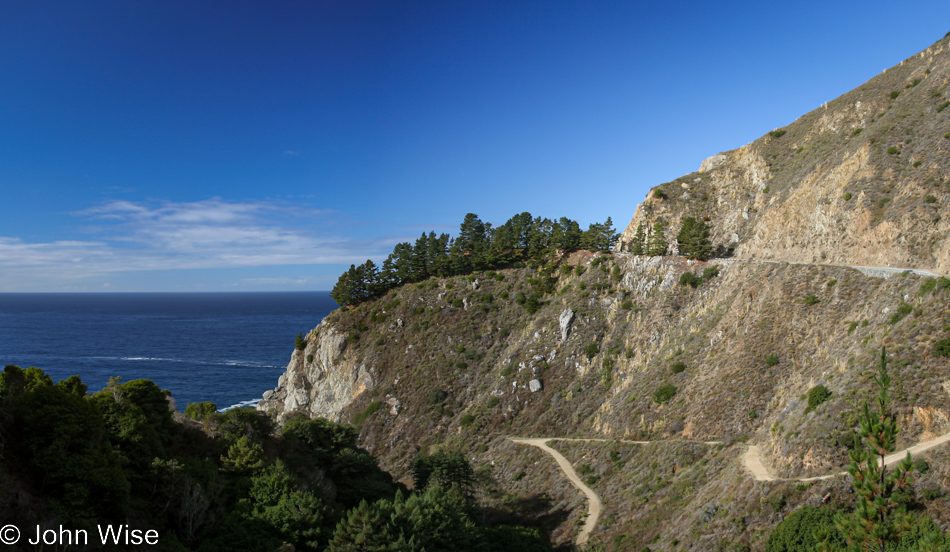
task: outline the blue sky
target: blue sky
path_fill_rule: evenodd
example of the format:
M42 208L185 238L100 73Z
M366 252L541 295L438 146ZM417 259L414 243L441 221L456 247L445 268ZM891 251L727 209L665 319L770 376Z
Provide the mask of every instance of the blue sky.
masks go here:
M950 4L944 0L905 3L866 1L818 2L362 2L358 1L208 2L166 1L26 2L5 6L0 29L0 291L157 291L328 290L345 267L371 257L380 262L398 241L414 240L423 230L454 231L467 211L497 224L522 210L552 218L567 216L585 225L611 218L621 230L650 187L695 170L704 157L743 145L849 90L939 40L950 28Z

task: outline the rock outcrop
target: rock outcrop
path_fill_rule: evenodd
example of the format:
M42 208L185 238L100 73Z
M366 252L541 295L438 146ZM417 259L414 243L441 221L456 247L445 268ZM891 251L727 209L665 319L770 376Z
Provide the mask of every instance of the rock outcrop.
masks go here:
M649 228L656 221L664 222L671 243L685 216L708 217L714 245L720 246L720 254L732 254L737 257L808 263L906 267L950 274L950 149L950 111L946 104L950 91L950 40L942 39L923 52L882 73L856 89L745 146L704 159L698 171L656 187L639 206L617 245L617 251L629 251L638 227Z
M280 423L289 415L296 413L337 420L341 411L352 402L354 398L364 391L375 387L371 369L347 359L346 354L347 337L339 332L328 320L324 320L306 336L306 349L294 351L284 374L279 377L277 388L265 392L257 408L262 411L273 412Z

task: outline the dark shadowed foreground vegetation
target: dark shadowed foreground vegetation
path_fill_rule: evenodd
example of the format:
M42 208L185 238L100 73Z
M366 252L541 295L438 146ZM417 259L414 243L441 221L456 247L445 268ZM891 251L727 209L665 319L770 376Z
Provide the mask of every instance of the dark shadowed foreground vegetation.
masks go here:
M125 524L134 529L158 531L158 545L134 547L143 550L252 551L328 550L333 551L452 551L551 550L546 537L536 528L515 526L516 514L494 510L484 516L472 493L473 470L460 454L444 451L415 459L416 490L412 492L379 468L376 458L357 446L358 430L322 419L292 419L278 430L268 416L253 409L233 409L219 414L211 403L188 404L187 417L170 409L170 394L147 380L111 380L107 387L91 395L77 375L55 383L41 369L7 365L0 379L0 519L20 527L25 542L37 527L88 531L90 548L101 548L97 524Z

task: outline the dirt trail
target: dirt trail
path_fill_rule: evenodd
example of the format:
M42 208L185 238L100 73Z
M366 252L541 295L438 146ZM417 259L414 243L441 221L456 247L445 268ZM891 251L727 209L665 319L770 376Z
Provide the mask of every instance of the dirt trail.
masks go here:
M590 534L596 526L598 520L602 510L602 502L600 498L595 492L582 482L568 460L557 451L545 444L552 440L567 440L565 439L537 438L510 438L511 442L537 447L552 456L558 465L574 486L587 496L589 504L589 511L584 525L575 542L578 547L583 547L587 544Z
M758 446L750 445L743 457L744 466L760 481L773 481L777 480L806 482L828 479L848 474L844 471L820 476L804 478L778 478L771 475L762 462ZM888 466L901 462L906 457L907 453L916 454L946 443L950 441L950 432L930 440L921 442L906 449L885 456L883 465Z

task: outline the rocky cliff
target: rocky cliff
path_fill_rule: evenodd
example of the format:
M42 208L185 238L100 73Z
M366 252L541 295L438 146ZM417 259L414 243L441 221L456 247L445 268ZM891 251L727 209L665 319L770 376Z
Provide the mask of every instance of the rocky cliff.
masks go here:
M950 430L950 359L935 354L935 343L950 336L950 280L886 270L859 270L845 265L904 266L950 273L947 210L950 133L950 50L945 40L795 122L737 150L706 159L698 172L660 186L640 205L613 254L578 253L525 267L421 282L394 289L381 299L334 312L308 334L306 350L294 352L286 373L258 406L283 419L292 415L323 416L361 426L361 444L380 457L388 470L405 476L415 453L444 446L463 450L479 472L484 500L504 500L507 493L542 492L542 516L558 525L553 538L569 543L583 511L575 493L539 452L512 444L505 436L587 437L608 442L558 445L605 501L605 517L591 537L617 550L673 545L674 538L706 550L758 550L780 518L799 505L851 500L844 479L813 483L754 481L739 461L747 441L757 443L772 474L792 478L823 474L844 467L862 402L872 394L870 378L882 345L888 347L903 446ZM677 229L683 216L708 217L715 243L732 249L733 258L702 263L675 257L646 257L626 253L637 227L660 220ZM933 468L918 479L918 490L938 487L950 473L948 450L924 454ZM557 281L536 312L519 302L552 267ZM942 523L950 522L950 511L929 501L921 506ZM809 408L809 393L821 385L829 391L826 401ZM652 449L623 440L659 441Z
M948 88L950 81L950 39L944 39L855 89L739 149L717 154L703 161L698 171L654 188L637 210L618 243L618 250L628 250L638 227L663 221L674 237L684 216L708 217L715 243L731 249L736 257L815 263L929 268L943 274L950 272L950 220L946 213L950 195L950 116Z
M346 339L328 320L324 320L306 336L306 349L294 351L284 374L279 378L277 389L265 392L258 406L261 410L274 412L279 422L283 422L290 413L304 414L310 417L322 417L337 421L342 410L352 402L355 397L374 387L374 381L370 369L345 357Z

